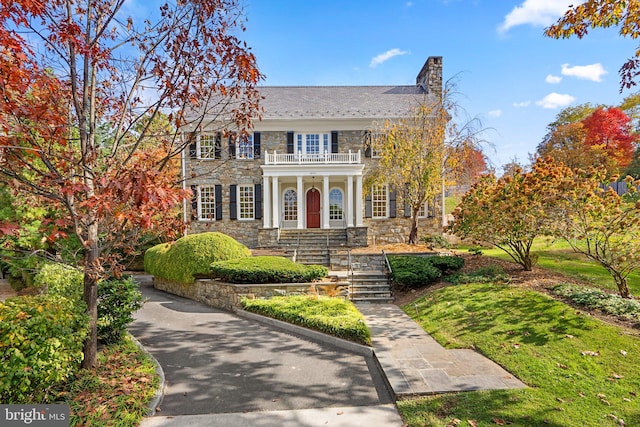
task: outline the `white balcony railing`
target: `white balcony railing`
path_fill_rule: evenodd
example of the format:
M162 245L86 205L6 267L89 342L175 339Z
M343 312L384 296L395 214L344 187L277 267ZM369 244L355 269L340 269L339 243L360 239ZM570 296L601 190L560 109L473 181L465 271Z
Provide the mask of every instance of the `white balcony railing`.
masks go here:
M265 150L265 164L270 165L308 164L357 164L361 163L361 154L360 150L356 152L349 151L348 153L327 153L329 152L314 154L299 153L289 154L280 154L276 152L270 153Z

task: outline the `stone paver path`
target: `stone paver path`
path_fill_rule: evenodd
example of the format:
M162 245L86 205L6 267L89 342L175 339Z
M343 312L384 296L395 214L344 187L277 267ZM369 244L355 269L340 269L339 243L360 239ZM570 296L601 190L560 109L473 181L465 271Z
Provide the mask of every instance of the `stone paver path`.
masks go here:
M527 386L497 364L472 350L462 349L446 350L439 344L405 313L398 307L392 304L357 304L358 307L371 331L373 345L376 356L396 397L465 391L520 388Z

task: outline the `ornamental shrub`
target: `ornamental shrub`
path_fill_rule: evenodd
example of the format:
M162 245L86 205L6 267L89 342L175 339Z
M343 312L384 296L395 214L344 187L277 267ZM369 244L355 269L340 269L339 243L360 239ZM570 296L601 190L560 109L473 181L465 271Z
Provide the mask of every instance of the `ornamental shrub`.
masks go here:
M211 276L230 283L253 283L257 284L266 283L285 283L310 282L327 276L329 270L325 267L320 265L306 265L296 263L284 257L272 256L260 256L233 260L216 262L211 265Z
M127 325L133 321L133 313L142 307L144 301L136 283L131 277L123 277L119 279L110 279L99 282L98 287L98 318L97 325L98 339L102 342L108 344L119 342L125 335Z
M594 309L598 309L607 314L618 316L631 320L640 321L640 302L633 299L623 298L618 295L605 292L599 289L582 286L581 285L567 284L563 283L552 287L553 292L558 295L568 298L574 303Z
M364 317L350 301L338 298L320 297L314 297L302 295L275 297L267 299L242 299L241 304L245 310L305 327L365 345L371 345L370 332L364 321Z
M437 268L443 273L444 273L461 269L464 265L464 260L462 257L454 256L432 256L427 258L428 262L432 265Z
M133 321L132 314L142 306L143 298L134 280L128 276L124 278L103 280L98 283L98 317L97 321L98 339L105 344L117 342L124 336L127 325ZM86 312L86 306L83 295L83 285L84 275L80 270L61 264L46 264L35 277L35 284L50 295L61 296L73 302L73 307L76 312L82 314Z
M193 283L196 275L210 275L210 267L213 262L250 257L251 253L247 247L234 239L222 233L216 232L208 232L185 236L171 243L158 245L146 250L144 263L145 271L157 277L180 283Z
M78 269L58 263L51 263L43 266L41 270L36 275L34 279L34 285L40 288L45 292L50 294L62 296L73 301L83 301L83 286L84 274Z
M390 256L389 261L392 269L391 278L394 286L400 289L409 289L416 288L430 284L437 280L442 274L441 270L433 266L429 260L430 257L414 256Z
M88 333L88 316L78 313L77 306L62 295L42 295L11 298L0 304L0 355L3 373L0 377L0 402L7 404L26 403L48 403L55 399L55 390L72 377L79 368L83 355L83 343Z

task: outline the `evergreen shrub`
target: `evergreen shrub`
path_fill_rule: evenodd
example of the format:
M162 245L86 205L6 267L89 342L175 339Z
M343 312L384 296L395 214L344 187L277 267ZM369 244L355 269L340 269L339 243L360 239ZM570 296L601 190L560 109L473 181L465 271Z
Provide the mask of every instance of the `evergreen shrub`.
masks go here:
M160 278L180 283L194 283L196 275L209 275L211 264L215 262L249 257L251 253L247 247L229 236L218 232L208 232L185 236L171 243L157 245L147 250L145 254L144 266L146 272Z
M216 262L211 265L211 272L212 276L229 283L253 284L274 283L296 283L300 282L305 283L328 276L328 269L320 265L306 265L296 263L286 258L275 256L260 256L233 260Z

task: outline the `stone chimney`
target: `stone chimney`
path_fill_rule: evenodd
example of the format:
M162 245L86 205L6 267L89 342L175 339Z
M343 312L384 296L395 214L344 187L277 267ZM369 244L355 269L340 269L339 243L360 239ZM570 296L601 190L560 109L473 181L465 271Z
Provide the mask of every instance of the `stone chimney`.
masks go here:
M433 94L438 97L442 97L443 84L442 79L442 56L430 56L425 63L416 78L416 84L424 89L427 94Z

